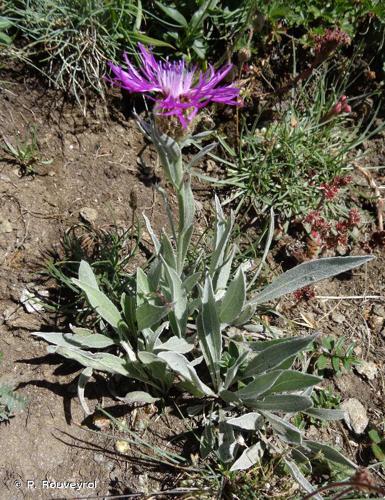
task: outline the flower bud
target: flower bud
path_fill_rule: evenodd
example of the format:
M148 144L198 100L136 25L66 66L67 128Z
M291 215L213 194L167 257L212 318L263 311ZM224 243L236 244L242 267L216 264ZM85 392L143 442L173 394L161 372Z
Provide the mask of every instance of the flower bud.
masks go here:
M249 48L248 47L244 47L239 50L237 55L238 59L238 63L241 65L249 61L251 57L251 52Z

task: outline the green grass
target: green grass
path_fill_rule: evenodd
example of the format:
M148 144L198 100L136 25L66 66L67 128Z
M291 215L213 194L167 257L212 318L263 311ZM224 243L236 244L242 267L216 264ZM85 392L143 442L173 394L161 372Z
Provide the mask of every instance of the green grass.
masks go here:
M134 50L135 44L139 41L163 45L162 41L152 40L141 31L144 15L140 2L133 0L4 0L1 12L13 23L13 33L23 46L24 57L28 58L29 63L44 73L56 87L73 96L84 106L88 88L92 88L97 93L104 95L104 83L103 76L106 72L106 60L111 59L119 59L123 47L128 51Z
M325 198L323 185L332 183L336 177L344 177L352 172L351 152L356 149L355 160L363 153L357 149L362 142L380 131L384 125L374 126L376 115L363 127L363 117L354 115L354 105L364 97L357 97L351 102L353 109L352 115L343 114L325 120L329 111L344 93L348 93L341 84L329 84L328 80L331 72L321 67L303 84L294 89L288 99L275 105L273 112L275 117L269 122L261 120L262 112L250 123L250 117L245 116L240 126L239 145L230 144L227 137L219 133L217 137L222 149L216 158L224 167L227 176L218 183L231 189L228 200L237 206L237 211L252 206L257 214L265 214L273 207L279 221L283 223L293 218L305 216L310 211L326 206L337 216L340 211L341 199L329 200Z
M189 61L205 67L207 62L216 63L236 58L237 51L248 46L257 57L268 42L281 40L283 34L290 34L290 30L301 28L293 35L311 44L313 35L322 33L327 27L337 26L348 31L352 36L358 31L361 21L367 18L379 20L381 28L385 15L385 8L380 0L367 0L359 2L344 0L328 3L318 0L285 2L278 0L267 2L260 0L182 0L175 2L168 0L155 1L149 0L4 0L0 7L0 43L9 45L12 40L16 43L5 53L31 65L46 76L52 84L74 98L86 109L90 89L103 96L105 89L104 78L107 60L120 61L123 50L135 55L138 41L154 46L161 56L184 57ZM377 48L381 47L381 40L377 40Z

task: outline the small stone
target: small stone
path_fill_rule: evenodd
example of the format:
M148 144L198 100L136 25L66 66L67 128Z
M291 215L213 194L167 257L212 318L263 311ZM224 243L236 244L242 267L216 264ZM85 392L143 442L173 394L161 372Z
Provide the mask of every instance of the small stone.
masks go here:
M95 415L93 419L93 423L99 430L108 429L111 425L111 421L109 418L99 415Z
M373 333L379 333L381 330L383 326L384 322L384 318L380 316L376 315L374 315L369 318L368 324Z
M15 316L11 316L10 318L6 320L6 324L10 327L14 329L23 329L31 331L38 331L41 326L41 322L34 316L23 312Z
M368 380L373 380L376 376L378 371L378 367L377 366L374 362L370 361L361 360L359 365L356 366L356 370L360 375L364 375Z
M377 304L376 306L375 304L372 310L373 314L374 314L383 318L385 318L385 307L381 305Z
M340 324L344 323L345 319L345 316L343 314L336 312L334 312L331 314L331 318L335 323Z
M115 443L115 450L119 453L125 454L130 450L130 446L128 442L124 440L117 440Z
M345 412L345 416L344 420L348 427L353 430L357 434L362 434L365 430L369 422L367 415L367 411L360 401L355 398L351 398L346 400L341 404L340 408Z
M82 219L90 224L93 224L96 220L98 216L98 212L94 209L89 207L83 207L79 212Z
M104 455L101 453L95 453L93 456L95 462L99 463L103 463L106 460Z
M14 230L13 229L12 225L8 219L0 219L0 233L5 233L3 234L10 233Z

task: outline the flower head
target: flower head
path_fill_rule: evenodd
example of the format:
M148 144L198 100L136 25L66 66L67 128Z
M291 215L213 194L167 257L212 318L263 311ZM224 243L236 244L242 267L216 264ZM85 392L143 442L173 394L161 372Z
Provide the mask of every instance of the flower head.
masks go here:
M152 94L148 96L155 101L156 113L166 116L176 115L184 128L193 120L199 110L204 107L210 102L216 102L231 105L239 105L239 89L231 85L219 85L232 68L230 64L217 71L211 66L206 72L199 71L195 66L190 67L182 60L176 62L162 61L157 61L151 52L142 45L138 43L140 51L140 57L142 65L140 69L135 68L125 53L124 58L128 70L109 62L109 66L114 76L108 80L113 84L133 93Z

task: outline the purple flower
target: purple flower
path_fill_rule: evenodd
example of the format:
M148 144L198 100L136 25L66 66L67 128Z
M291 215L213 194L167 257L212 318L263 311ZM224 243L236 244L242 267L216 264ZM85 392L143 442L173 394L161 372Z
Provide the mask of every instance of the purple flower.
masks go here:
M108 80L113 84L134 93L155 94L155 97L149 96L155 103L155 109L156 113L167 116L176 115L185 129L193 119L199 110L204 107L210 102L216 102L231 105L240 105L239 96L240 90L232 85L218 85L231 70L232 65L227 65L216 72L212 66L206 72L198 71L196 67L188 67L184 60L176 62L167 62L157 61L151 52L147 50L142 44L138 44L142 66L140 70L136 69L124 53L124 59L128 69L125 70L111 62L108 63L114 77Z

